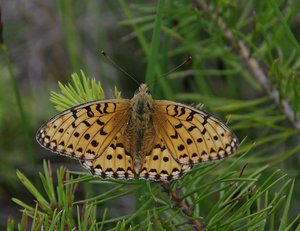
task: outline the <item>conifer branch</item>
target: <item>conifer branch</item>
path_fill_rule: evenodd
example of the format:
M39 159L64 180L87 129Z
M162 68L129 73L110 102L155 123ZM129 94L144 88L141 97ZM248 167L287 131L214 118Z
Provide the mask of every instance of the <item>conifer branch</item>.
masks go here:
M212 18L216 23L220 29L223 34L224 38L226 38L230 45L237 53L243 61L248 69L252 75L259 83L268 95L282 111L287 119L288 119L298 133L300 133L300 120L296 118L296 114L291 105L286 99L282 99L279 92L270 82L267 76L263 70L259 63L256 59L252 57L249 49L243 41L236 38L228 27L224 20L212 6L207 4L205 0L195 0L196 6Z
M205 228L205 224L203 223L199 220L194 219L192 216L193 212L191 207L186 200L185 200L181 197L181 193L179 189L172 190L170 187L170 184L167 182L163 182L162 185L163 189L170 195L172 201L174 201L176 205L176 207L180 208L187 218L194 226L195 230L199 231L203 231Z

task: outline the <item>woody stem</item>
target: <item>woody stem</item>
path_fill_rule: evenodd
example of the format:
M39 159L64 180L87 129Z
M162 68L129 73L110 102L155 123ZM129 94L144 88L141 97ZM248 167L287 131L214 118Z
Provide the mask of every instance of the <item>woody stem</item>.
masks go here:
M194 226L196 231L203 231L205 227L205 224L198 219L196 219L192 217L193 213L192 209L188 202L184 199L182 198L180 190L176 188L177 189L173 190L170 188L170 184L167 182L163 182L162 185L163 189L170 195L172 201L174 201L176 206L177 207L182 210L183 213L186 217Z

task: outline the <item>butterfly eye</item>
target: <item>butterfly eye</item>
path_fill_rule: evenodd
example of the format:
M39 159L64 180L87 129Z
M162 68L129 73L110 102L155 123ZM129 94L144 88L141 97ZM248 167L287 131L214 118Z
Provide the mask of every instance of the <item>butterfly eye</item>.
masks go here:
M151 108L151 106L149 102L147 102L147 107L150 108Z
M149 89L147 89L146 93L150 95L152 95Z

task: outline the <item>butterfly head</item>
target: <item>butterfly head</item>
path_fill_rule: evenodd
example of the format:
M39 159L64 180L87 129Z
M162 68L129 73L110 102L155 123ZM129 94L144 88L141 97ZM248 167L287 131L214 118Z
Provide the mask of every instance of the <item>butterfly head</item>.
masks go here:
M146 84L141 84L139 88L136 92L134 96L131 100L131 104L133 109L138 115L142 115L152 110L153 106L153 99L151 94Z
M139 86L139 88L135 93L135 95L141 94L145 94L150 95L151 98L151 94L150 90L149 90L147 85L143 83Z

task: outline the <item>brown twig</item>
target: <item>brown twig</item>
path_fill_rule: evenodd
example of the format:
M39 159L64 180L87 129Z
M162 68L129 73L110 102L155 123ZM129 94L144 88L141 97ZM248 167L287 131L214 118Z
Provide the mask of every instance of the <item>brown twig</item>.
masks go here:
M286 99L281 99L280 95L278 90L272 86L264 71L255 58L251 57L250 52L248 48L243 41L235 38L232 32L228 27L226 23L213 7L207 4L205 0L195 0L196 6L204 12L208 14L216 23L229 43L231 46L239 55L252 75L259 83L268 95L283 112L285 116L292 124L296 131L300 133L300 120L295 117L295 113L290 104Z
M195 230L199 231L203 231L205 229L205 225L199 220L193 218L192 216L192 212L193 212L191 207L186 200L184 200L181 196L179 189L171 190L170 185L169 183L165 182L163 182L162 185L163 189L171 196L171 200L175 202L176 206L181 209L184 214L185 214L187 218L194 226Z

